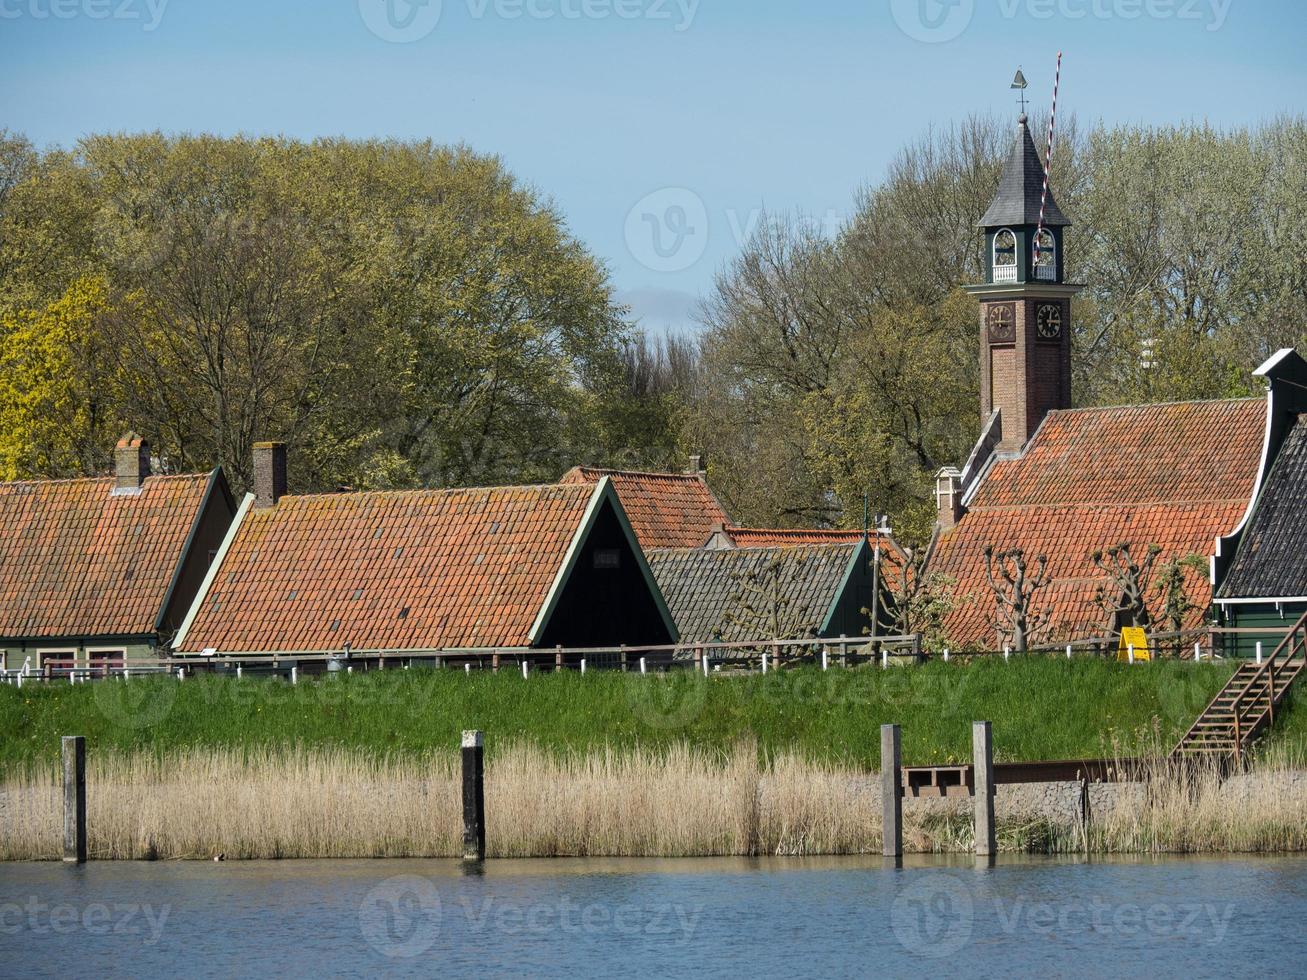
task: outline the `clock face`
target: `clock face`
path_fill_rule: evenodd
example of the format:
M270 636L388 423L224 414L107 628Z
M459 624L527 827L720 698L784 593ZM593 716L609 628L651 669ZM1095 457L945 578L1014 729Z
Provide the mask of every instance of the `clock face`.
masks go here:
M1063 323L1062 310L1059 304L1042 304L1037 308L1036 319L1037 332L1040 338L1050 340L1060 339L1062 335Z
M989 339L991 343L1012 343L1015 339L1015 306L1011 304L1000 304L990 307L987 317Z

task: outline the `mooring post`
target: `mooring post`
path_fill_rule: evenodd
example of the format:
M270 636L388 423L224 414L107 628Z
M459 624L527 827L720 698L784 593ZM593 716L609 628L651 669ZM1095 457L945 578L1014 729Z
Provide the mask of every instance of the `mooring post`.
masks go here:
M486 850L484 780L484 733L480 731L464 731L462 737L463 796L464 828L463 842L464 846L464 860L470 862L484 861Z
M87 862L86 805L85 755L85 736L66 736L61 739L64 789L64 862L81 864Z
M902 838L901 732L899 725L882 725L881 730L881 790L883 819L883 856L897 858L903 855Z
M992 856L996 854L995 795L991 723L987 721L973 722L975 852L977 856Z

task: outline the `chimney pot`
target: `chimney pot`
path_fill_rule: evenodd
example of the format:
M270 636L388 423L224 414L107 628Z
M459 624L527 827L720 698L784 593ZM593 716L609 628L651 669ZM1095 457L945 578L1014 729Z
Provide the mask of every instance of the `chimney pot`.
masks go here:
M115 491L138 491L151 473L150 444L135 432L129 432L118 441L114 451L115 467Z
M287 491L287 452L285 443L277 442L261 442L255 444L253 457L254 467L254 479L255 507L261 509L273 507Z

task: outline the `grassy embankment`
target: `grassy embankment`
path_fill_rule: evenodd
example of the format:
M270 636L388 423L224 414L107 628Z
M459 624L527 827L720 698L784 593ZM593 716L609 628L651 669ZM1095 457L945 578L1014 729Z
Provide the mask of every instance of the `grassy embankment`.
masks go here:
M647 677L614 675L518 677L411 671L304 682L207 678L1 690L0 860L58 857L62 806L55 763L58 734L81 733L89 737L90 850L96 858L455 856L460 852L461 814L455 745L461 729L478 726L491 733L487 781L488 836L491 856L619 855L826 854L876 852L880 845L878 786L868 773L878 761L878 725L889 720L902 723L908 763L966 760L971 719L993 719L1000 759L1069 758L1166 747L1221 684L1231 668L1162 663L1131 669L1104 662L1035 660L1013 664L935 665L919 670L802 671L750 678ZM1074 802L1030 813L1011 810L1000 793L1000 843L1005 850L1114 852L1296 850L1307 848L1307 784L1288 771L1294 744L1281 736L1254 776L1227 783L1210 774L1153 773L1149 787L1128 788L1085 827ZM972 846L967 801L936 805L914 800L906 809L905 846L912 851L966 851ZM1288 711L1285 735L1296 739L1304 723Z
M969 761L972 720L993 720L997 757L1011 761L1095 757L1130 750L1142 732L1168 743L1182 732L1231 673L1232 666L1165 662L1131 668L1104 660L1035 659L931 665L916 669L796 670L751 677L646 676L603 673L533 675L528 681L509 671L497 675L425 670L392 671L289 683L265 678L134 679L126 682L0 688L0 775L56 763L60 734L84 734L92 753L167 752L204 746L231 748L334 748L413 759L447 755L456 747L462 729L486 730L492 758L497 746L526 742L553 753L666 748L678 744L727 754L741 738L756 743L764 758L788 751L813 761L869 769L879 765L879 725L902 724L904 761L910 765Z

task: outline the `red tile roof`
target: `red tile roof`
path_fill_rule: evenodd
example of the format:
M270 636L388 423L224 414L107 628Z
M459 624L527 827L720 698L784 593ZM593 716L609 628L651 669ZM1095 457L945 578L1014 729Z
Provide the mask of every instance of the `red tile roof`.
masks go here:
M1102 579L1089 556L1095 550L1130 541L1141 551L1154 543L1163 549L1162 558L1212 554L1215 539L1235 527L1247 508L1260 461L1265 423L1265 401L1254 399L1052 412L1020 458L996 461L975 492L967 513L955 529L940 535L929 569L954 579L957 607L945 623L953 644L995 647L994 600L986 578L984 548L1022 548L1029 559L1045 553L1053 581L1037 595L1036 605L1051 609L1049 641L1103 634L1106 616L1092 601ZM1190 599L1205 608L1212 598L1205 575L1187 575Z
M593 486L575 485L282 497L275 507L247 512L179 649L187 653L213 648L225 653L338 651L348 644L359 650L459 649L530 646L530 630L550 591L595 492Z
M0 630L0 637L46 637L145 636L153 633L185 546L208 489L210 475L148 477L139 492L114 494L114 478L41 481L0 484Z
M767 529L727 527L726 532L739 548L754 548L853 543L863 540L864 532L849 530Z
M610 477L642 549L646 551L667 548L695 548L703 546L718 525L729 524L729 518L701 475L635 472L575 467L560 480L561 485L596 484L605 476Z

